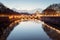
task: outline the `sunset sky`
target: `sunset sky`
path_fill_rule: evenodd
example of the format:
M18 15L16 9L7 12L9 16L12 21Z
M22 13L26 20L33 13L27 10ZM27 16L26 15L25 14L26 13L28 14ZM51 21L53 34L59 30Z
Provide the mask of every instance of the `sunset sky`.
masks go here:
M60 3L60 0L0 0L0 2L4 4L6 6L10 8L14 8L22 10L30 10L38 8L44 9L50 5L51 4L56 3Z

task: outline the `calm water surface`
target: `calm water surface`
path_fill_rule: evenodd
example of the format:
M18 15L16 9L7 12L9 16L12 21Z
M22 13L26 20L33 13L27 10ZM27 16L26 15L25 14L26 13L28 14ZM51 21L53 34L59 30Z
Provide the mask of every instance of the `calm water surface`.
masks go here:
M8 37L7 40L51 40L45 32L42 27L42 23L37 23L32 21L28 21L26 22L22 22L17 26L15 27Z

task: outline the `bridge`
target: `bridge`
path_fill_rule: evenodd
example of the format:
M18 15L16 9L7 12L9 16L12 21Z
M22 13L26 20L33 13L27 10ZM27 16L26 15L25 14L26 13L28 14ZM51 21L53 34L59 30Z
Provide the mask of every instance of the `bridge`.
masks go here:
M46 25L48 28L52 29L58 32L58 33L60 33L60 30L58 30L60 28L59 26L60 26L59 22L60 23L60 21L59 21L60 19L59 19L60 17L56 15L53 16L51 15L49 16L49 15L40 15L40 14L36 14L35 16L33 13L32 15L23 15L22 13L21 15L0 15L0 38L1 40L6 40L7 37L16 25L19 24L19 22L22 22L22 21L32 21L33 20L33 21L42 21L44 23L44 25ZM55 23L54 23L55 22ZM52 24L52 25L51 24ZM59 26L58 26L59 25ZM58 26L58 27L57 26Z

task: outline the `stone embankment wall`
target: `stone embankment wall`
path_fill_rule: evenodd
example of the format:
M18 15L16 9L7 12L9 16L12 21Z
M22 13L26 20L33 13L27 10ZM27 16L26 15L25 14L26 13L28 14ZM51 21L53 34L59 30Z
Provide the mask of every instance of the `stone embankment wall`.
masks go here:
M41 21L45 22L47 24L57 28L60 29L60 17L41 17Z

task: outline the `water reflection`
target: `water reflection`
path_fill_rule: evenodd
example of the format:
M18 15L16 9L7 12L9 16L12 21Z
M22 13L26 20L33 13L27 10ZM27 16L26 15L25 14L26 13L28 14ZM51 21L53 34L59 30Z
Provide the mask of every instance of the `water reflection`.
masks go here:
M55 30L50 27L47 27L47 26L43 24L43 28L46 33L48 34L48 36L54 40L60 40L60 32L59 34L60 29L58 32L57 30L59 29Z
M27 21L29 22L21 22L18 26L17 25L8 37L7 40L51 40L45 32L42 27L42 24L40 22L39 24L35 22L31 21Z

